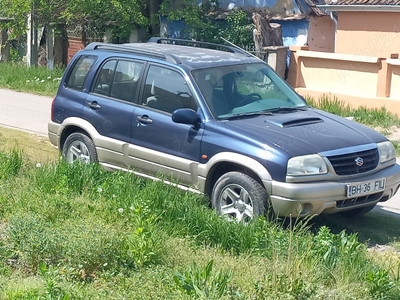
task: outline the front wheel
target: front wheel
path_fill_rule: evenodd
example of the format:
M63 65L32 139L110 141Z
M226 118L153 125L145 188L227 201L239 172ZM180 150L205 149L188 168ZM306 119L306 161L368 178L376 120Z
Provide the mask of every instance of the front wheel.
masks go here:
M63 146L62 153L63 157L67 162L72 163L77 161L85 164L97 162L97 153L93 141L86 135L82 133L76 132L68 136Z
M268 195L266 190L258 182L248 175L238 172L228 172L220 177L215 184L211 196L211 201L212 207L218 211L221 215L229 217L231 219L235 219L239 222L248 222L255 217L263 215L266 213L267 201Z

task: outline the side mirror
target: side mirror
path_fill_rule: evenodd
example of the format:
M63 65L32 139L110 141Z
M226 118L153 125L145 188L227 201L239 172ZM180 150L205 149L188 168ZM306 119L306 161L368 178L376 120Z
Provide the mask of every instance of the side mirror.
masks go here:
M197 126L201 120L200 121L200 117L193 109L187 108L180 108L182 109L177 109L173 112L172 117L173 122L178 123L192 125Z

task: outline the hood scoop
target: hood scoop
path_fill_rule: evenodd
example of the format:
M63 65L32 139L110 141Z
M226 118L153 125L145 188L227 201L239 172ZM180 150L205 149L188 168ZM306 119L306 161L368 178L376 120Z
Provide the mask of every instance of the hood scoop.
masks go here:
M300 118L292 119L294 118L283 120L269 120L269 122L277 126L285 128L286 127L292 127L308 125L325 122L320 118L318 117L307 117L305 118Z

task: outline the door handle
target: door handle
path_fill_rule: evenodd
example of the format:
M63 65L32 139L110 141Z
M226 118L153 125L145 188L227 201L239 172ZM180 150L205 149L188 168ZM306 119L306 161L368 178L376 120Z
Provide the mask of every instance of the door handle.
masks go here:
M152 124L153 120L148 117L147 115L142 115L144 116L139 116L137 117L137 121L144 124Z
M87 105L89 107L92 109L96 110L101 108L101 104L100 106L97 101L91 101L93 102L88 102Z

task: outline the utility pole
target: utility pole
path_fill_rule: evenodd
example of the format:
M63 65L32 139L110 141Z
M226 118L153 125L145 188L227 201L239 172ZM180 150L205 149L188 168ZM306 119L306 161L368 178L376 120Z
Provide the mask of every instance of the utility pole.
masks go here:
M53 70L54 68L54 27L53 29L54 24L50 24L47 26L46 35L46 51L47 67L48 69Z

